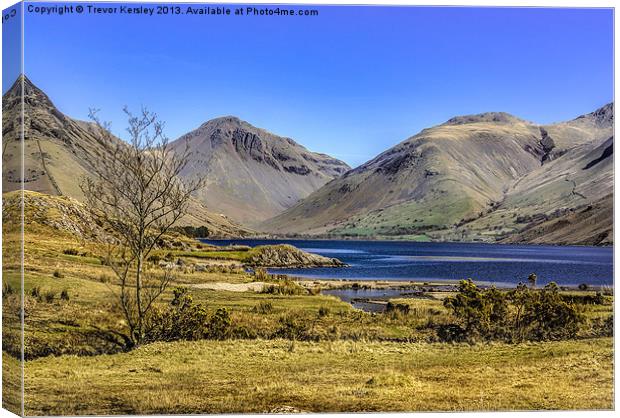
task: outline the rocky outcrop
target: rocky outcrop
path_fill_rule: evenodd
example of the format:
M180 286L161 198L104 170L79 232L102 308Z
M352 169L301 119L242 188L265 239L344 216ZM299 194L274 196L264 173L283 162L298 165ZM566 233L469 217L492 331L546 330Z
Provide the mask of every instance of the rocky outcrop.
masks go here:
M37 192L25 191L23 195L24 203L24 227L26 231L32 226L36 224L49 227L59 231L69 233L79 239L87 239L98 236L101 232L82 204L76 200L68 197L58 196L51 196ZM3 223L11 230L12 228L19 229L19 221L21 217L21 192L10 192L4 194L2 199L3 209Z
M247 265L259 267L284 268L300 268L323 267L345 267L346 264L335 258L330 258L306 252L299 249L291 245L284 244L280 245L276 245L260 246L253 249L252 254L246 261Z

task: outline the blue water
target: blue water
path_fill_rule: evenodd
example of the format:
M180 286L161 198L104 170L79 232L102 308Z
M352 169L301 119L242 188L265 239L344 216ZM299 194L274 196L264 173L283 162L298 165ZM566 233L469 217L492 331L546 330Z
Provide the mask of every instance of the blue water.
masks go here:
M520 281L527 282L528 275L533 272L538 275L538 283L543 284L553 281L561 285L577 285L583 283L590 285L613 285L613 247L584 247L509 245L470 243L428 243L384 241L289 240L202 240L216 245L239 244L253 246L269 244L288 243L306 251L329 257L335 257L351 266L344 268L275 269L270 271L310 278L360 280L365 279L396 280L458 280L468 278L480 283L493 283L499 285L512 285Z

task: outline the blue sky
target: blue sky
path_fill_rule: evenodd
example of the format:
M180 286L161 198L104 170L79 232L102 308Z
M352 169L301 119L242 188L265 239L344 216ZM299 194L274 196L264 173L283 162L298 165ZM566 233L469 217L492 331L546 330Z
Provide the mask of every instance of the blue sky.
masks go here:
M136 110L143 104L157 112L166 123L168 136L174 139L214 117L231 114L280 135L291 137L310 149L336 156L356 166L428 126L441 123L453 116L488 111L505 111L543 124L568 119L595 109L613 99L613 12L609 9L354 7L310 7L319 10L319 17L182 16L80 15L47 16L25 13L25 72L67 115L85 120L89 107L102 108L101 117L112 122L115 133L122 135L125 124L121 109L125 104Z

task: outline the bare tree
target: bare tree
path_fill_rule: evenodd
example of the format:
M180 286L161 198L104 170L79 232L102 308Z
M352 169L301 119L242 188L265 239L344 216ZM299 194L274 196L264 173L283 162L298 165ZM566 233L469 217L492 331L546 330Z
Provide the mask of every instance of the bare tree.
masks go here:
M150 266L147 262L150 253L161 243L163 235L187 212L191 194L203 186L200 180L184 181L178 176L188 163L189 149L187 144L183 153L176 152L170 147L168 138L163 134L163 124L156 115L143 108L137 117L125 108L128 119L128 142L121 141L112 135L109 123L103 123L98 119L96 110L91 109L89 115L99 128L103 152L92 159L93 174L83 179L80 186L84 194L89 213L104 230L105 261L113 270L118 279L118 289L115 293L129 330L127 344L134 346L142 343L148 324L148 317L157 299L167 288L173 278L173 269Z

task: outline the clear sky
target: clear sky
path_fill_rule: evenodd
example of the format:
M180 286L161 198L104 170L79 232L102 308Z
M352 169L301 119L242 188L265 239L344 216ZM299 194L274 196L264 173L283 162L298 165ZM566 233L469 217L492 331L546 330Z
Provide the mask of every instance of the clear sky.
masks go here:
M425 128L442 122L456 115L502 110L539 123L566 120L596 109L613 99L613 10L605 9L358 7L304 7L319 10L319 16L301 17L264 16L112 15L72 14L43 16L25 12L25 73L50 96L60 110L72 117L86 119L89 107L101 108L101 118L112 121L114 132L122 135L125 124L121 110L125 104L136 110L143 104L157 112L166 123L168 136L174 139L214 117L232 114L277 134L291 137L310 149L336 156L355 166Z

